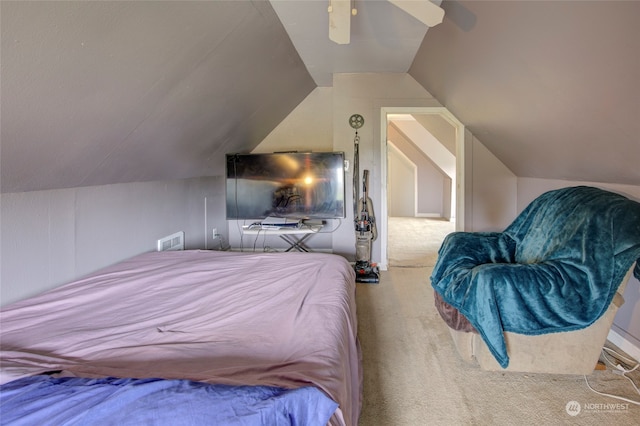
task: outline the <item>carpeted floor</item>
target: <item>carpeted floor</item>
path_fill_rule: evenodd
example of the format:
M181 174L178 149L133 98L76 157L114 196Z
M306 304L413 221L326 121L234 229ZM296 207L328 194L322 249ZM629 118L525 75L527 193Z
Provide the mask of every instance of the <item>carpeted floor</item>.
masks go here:
M598 395L588 389L583 376L485 372L472 365L466 364L458 357L446 327L435 310L429 279L432 267L403 267L393 266L381 273L380 284L357 284L358 331L363 351L364 385L363 409L359 426L472 425L640 425L640 406ZM590 385L599 390L640 400L629 382L619 375L608 370L595 372L588 378ZM580 404L581 412L575 416L568 415L566 407L573 401ZM640 385L640 369L631 376Z
M408 267L417 267L434 266L437 258L437 252L445 236L455 230L455 223L446 220L430 218L389 217L387 226L388 232L388 247L389 266Z

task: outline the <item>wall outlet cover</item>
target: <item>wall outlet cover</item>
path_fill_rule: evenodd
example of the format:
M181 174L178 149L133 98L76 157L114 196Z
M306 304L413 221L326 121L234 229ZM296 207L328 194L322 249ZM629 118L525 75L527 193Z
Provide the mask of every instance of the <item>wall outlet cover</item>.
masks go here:
M180 231L175 233L157 240L157 251L163 251L184 250L184 231Z

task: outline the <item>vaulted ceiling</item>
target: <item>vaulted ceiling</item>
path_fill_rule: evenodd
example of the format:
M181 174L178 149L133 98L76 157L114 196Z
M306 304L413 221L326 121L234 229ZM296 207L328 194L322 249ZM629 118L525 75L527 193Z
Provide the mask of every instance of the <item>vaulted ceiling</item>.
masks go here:
M621 183L640 185L640 40L640 1L590 1L552 2L540 1L444 1L445 21L430 29L384 0L356 0L358 14L352 18L352 43L347 46L330 45L327 39L327 1L283 0L160 2L1 2L1 192L17 192L127 182L172 179L223 174L224 153L251 150L317 86L329 86L334 72L407 72L439 100L518 176Z
M461 121L504 163L518 176L562 179L640 185L640 24L640 1L444 1L446 15L444 23L429 30L408 72Z
M128 182L161 180L220 175L224 170L224 153L251 150L316 87L278 18L268 1L195 1L191 2L139 1L15 2L1 1L2 58L2 192L14 192Z

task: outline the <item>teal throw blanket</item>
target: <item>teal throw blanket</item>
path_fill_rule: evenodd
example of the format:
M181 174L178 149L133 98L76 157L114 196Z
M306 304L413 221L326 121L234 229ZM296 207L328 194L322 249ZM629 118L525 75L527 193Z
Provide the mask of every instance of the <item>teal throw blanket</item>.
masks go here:
M457 232L448 235L442 245L431 278L432 285L444 301L460 311L480 333L492 353L503 368L508 366L509 360L504 339L504 331L530 335L576 330L587 327L604 314L625 274L640 257L640 204L621 195L589 186L579 186L550 191L543 194L531 203L504 232L482 233ZM634 274L640 279L640 267L637 263Z

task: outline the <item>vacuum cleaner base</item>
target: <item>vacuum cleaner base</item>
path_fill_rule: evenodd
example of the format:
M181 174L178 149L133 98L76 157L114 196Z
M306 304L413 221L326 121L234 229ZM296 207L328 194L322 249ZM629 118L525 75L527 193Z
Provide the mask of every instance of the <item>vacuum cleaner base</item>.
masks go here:
M364 265L357 263L354 268L356 273L356 282L361 283L366 283L375 284L379 283L379 272L377 266L372 266L368 264Z

